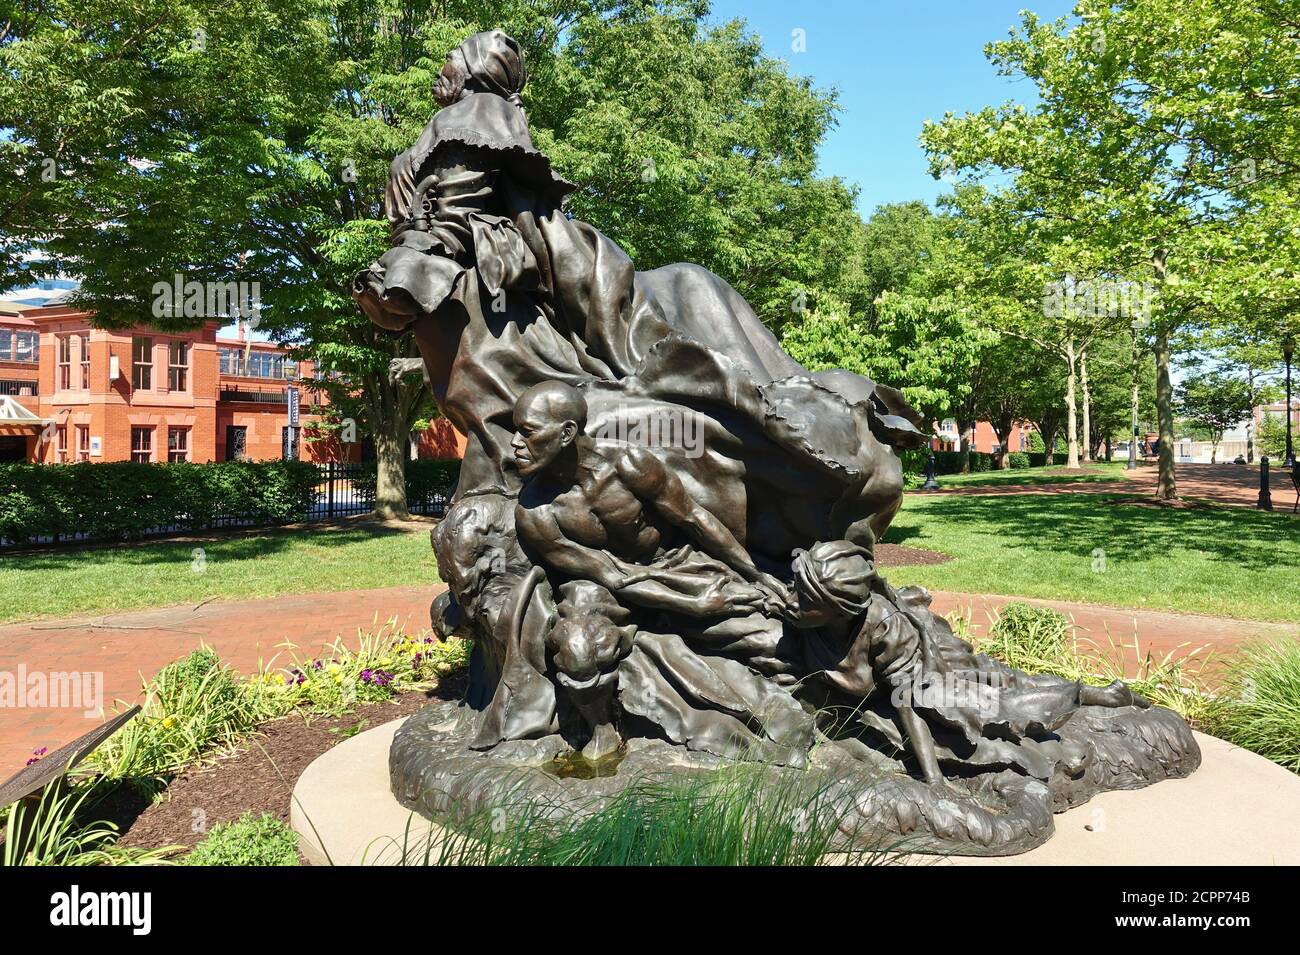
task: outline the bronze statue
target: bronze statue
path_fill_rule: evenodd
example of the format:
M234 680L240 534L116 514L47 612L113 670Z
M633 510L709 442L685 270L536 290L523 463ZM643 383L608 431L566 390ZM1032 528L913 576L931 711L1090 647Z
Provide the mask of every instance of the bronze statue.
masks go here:
M439 569L451 592L434 603L435 629L475 640L469 712L449 731L441 707L415 716L399 734L392 753L393 787L406 804L436 813L486 799L503 767L540 767L559 752L578 752L591 763L682 768L733 758L760 759L798 771L815 766L842 779L846 809L872 832L919 831L926 846L969 852L1018 852L1050 836L1050 814L1106 788L1141 785L1194 770L1200 756L1185 722L1117 684L1101 689L1013 670L976 653L931 612L923 589L895 590L875 571L873 549L902 502L900 450L925 444L924 421L895 390L845 371L810 372L794 362L735 290L699 266L677 265L640 273L612 240L561 210L569 185L532 145L520 97L527 75L518 45L498 30L472 36L449 55L434 91L441 107L413 147L394 159L386 198L392 248L354 282L362 310L387 330L414 329L439 408L469 439L457 492L434 536Z

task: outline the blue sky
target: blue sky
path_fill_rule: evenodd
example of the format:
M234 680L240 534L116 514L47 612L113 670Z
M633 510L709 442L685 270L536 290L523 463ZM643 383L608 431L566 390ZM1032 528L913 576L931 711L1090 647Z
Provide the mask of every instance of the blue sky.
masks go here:
M742 17L762 37L767 54L787 61L793 73L812 77L817 87L839 89L841 110L838 127L830 132L820 152L822 171L860 186L859 212L867 217L878 204L921 198L931 202L949 186L930 177L918 139L923 121L1014 100L1032 104L1035 95L1027 82L999 76L982 52L986 42L1004 38L1026 8L1049 20L1069 13L1073 0L834 0L797 4L779 0L714 0L712 17L719 22ZM792 52L792 30L805 31L806 51Z

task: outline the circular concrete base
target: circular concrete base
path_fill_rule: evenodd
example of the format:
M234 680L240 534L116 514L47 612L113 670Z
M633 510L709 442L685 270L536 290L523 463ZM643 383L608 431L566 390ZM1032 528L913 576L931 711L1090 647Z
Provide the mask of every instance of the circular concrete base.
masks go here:
M945 862L962 865L1300 865L1300 778L1263 758L1218 739L1196 733L1203 764L1189 778L1166 780L1141 790L1102 792L1084 805L1054 816L1056 832L1044 845L1015 857L949 857ZM290 822L300 836L300 847L311 864L400 864L421 864L427 853L436 860L440 828L400 805L389 789L389 749L401 719L362 733L336 746L311 763L295 785Z

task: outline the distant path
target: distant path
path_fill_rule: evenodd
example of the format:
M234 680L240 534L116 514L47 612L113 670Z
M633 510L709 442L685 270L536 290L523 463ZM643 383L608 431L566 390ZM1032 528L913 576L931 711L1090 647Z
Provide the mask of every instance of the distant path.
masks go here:
M1215 464L1179 464L1175 470L1179 497L1206 500L1228 505L1256 507L1259 488L1259 467L1257 463L1249 465ZM1152 464L1141 464L1136 471L1120 471L1123 480L1066 482L1037 484L1002 484L990 486L957 486L943 488L943 476L938 477L941 488L938 492L908 491L909 495L928 496L953 494L970 495L1005 495L1073 493L1088 494L1133 494L1154 496L1157 482L1157 468ZM1288 473L1273 467L1270 471L1270 489L1275 511L1290 512L1295 499L1295 493Z
M115 699L136 700L143 675L148 676L202 644L213 646L227 664L244 673L253 672L261 662L287 665L290 655L278 646L291 641L301 656L312 655L339 636L354 641L358 629L371 630L393 617L411 633L428 630L428 605L444 584L296 595L254 600L216 600L202 605L117 613L62 621L43 621L0 626L0 671L15 674L22 664L28 673L84 672L103 673L104 705L111 712ZM1250 635L1300 636L1296 627L1140 610L1124 610L1056 601L1028 600L1035 604L1055 607L1070 615L1083 633L1105 646L1107 632L1130 644L1136 631L1141 652L1165 653L1184 644L1226 647ZM38 746L53 748L88 730L96 720L83 716L80 710L24 707L0 711L0 779L8 778ZM1019 598L934 592L934 608L941 613L961 612L980 633L995 609Z

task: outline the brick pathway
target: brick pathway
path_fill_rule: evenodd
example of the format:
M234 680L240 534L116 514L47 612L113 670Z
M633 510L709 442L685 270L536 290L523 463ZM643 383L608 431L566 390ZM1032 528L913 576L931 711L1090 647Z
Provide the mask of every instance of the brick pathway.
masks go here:
M92 671L103 673L103 699L110 712L114 699L136 700L143 675L149 675L203 643L213 646L228 664L245 673L279 655L287 663L286 640L296 645L300 655L311 654L340 635L349 638L394 616L410 633L428 628L428 603L442 587L416 586L385 589L302 595L244 601L213 601L197 606L129 612L69 621L44 621L0 627L0 673L16 673L20 665L29 673ZM1300 637L1296 627L1046 601L1028 601L1064 610L1085 634L1105 645L1107 633L1130 643L1136 631L1141 651L1162 654L1181 645L1227 647L1246 636L1287 635ZM0 710L0 779L19 769L35 747L53 748L90 729L99 718L84 716L78 709L22 708ZM978 629L986 626L991 612L1013 598L935 592L934 607L941 613L960 612Z
M1207 500L1222 504L1251 507L1256 507L1259 489L1259 465L1205 464L1179 464L1175 470L1179 497ZM942 488L943 476L938 477L942 490L935 492L909 492L923 495L950 494L989 496L1020 494L1058 494L1062 493L1154 495L1157 481L1157 470L1154 464L1142 463L1135 472L1121 471L1124 481L1088 481L1033 485L1010 484L991 486ZM1270 489L1275 512L1290 513L1296 497L1289 473L1273 467L1270 471Z

